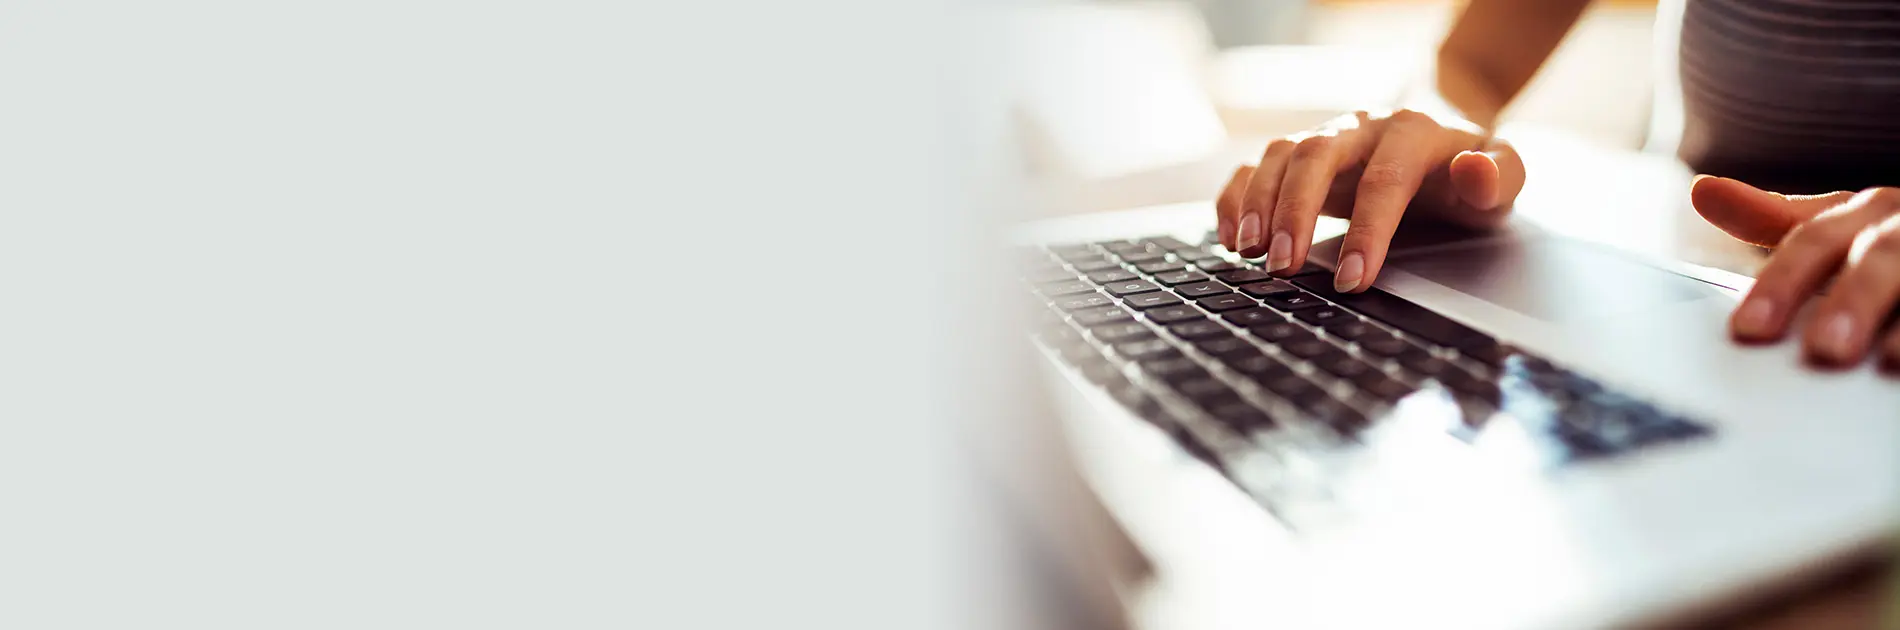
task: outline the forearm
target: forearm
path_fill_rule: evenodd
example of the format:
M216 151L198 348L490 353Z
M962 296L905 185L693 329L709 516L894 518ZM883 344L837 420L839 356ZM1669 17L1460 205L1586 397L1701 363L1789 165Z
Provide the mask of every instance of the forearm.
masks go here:
M1410 101L1467 119L1487 129L1494 128L1502 111L1522 90L1578 20L1590 0L1472 0L1461 13L1438 50L1430 81L1423 81Z

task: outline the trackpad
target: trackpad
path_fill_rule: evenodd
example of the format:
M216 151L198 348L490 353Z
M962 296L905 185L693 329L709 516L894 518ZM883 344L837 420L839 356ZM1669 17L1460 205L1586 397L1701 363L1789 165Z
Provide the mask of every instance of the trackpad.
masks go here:
M1530 317L1553 323L1605 317L1650 309L1658 306L1699 299L1719 292L1698 281L1636 261L1607 248L1562 238L1522 237L1472 242L1468 244L1393 254L1386 265Z

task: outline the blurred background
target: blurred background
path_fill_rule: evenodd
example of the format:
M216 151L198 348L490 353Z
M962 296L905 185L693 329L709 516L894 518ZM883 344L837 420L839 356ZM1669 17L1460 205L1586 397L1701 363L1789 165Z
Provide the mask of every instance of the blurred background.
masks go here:
M1444 0L1102 0L1044 6L1024 12L1015 23L1014 42L1029 49L1016 73L1021 133L1033 204L1056 214L1210 199L1239 162L1253 163L1267 139L1299 131L1345 112L1397 105L1402 94L1424 77L1460 3ZM1600 149L1638 149L1649 129L1657 50L1653 35L1658 8L1654 0L1597 1L1504 118L1515 133Z

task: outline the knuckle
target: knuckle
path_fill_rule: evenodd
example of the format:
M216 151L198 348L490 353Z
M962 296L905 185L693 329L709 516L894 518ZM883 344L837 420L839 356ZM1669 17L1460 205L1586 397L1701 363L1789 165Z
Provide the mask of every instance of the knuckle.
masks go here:
M1330 150L1333 138L1326 136L1316 136L1300 140L1293 149L1292 156L1297 159L1314 159L1320 157Z
M1900 207L1900 189L1885 187L1875 187L1863 190L1861 194L1869 203L1889 208Z
M1416 110L1410 109L1400 109L1395 111L1387 117L1391 122L1401 125L1415 125L1433 123L1433 119L1428 115Z
M1305 205L1304 200L1289 195L1278 199L1274 207L1274 219L1276 223L1291 221L1296 213L1300 212Z
M1366 165L1360 177L1360 189L1361 193L1378 194L1395 194L1401 190L1407 182L1408 172L1403 166L1395 162L1377 162Z
M1867 247L1867 255L1889 262L1900 261L1900 231L1891 230L1877 231L1868 231L1870 241Z
M1797 250L1811 246L1836 244L1848 242L1855 238L1857 230L1852 225L1833 216L1824 216L1798 225L1787 233L1777 248L1782 253L1789 249Z
M1269 156L1285 155L1289 153L1299 144L1293 140L1285 138L1281 138L1270 141L1266 146L1264 153Z
M1354 219L1344 233L1344 240L1350 242L1357 243L1376 240L1384 240L1388 231L1381 226L1371 221L1360 219Z

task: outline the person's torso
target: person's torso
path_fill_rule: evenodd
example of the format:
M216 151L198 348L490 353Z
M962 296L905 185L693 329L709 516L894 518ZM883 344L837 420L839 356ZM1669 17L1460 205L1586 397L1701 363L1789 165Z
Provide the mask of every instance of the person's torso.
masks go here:
M1695 170L1806 190L1841 189L1900 183L1900 0L1686 0L1682 7L1678 55L1682 116L1678 155Z

